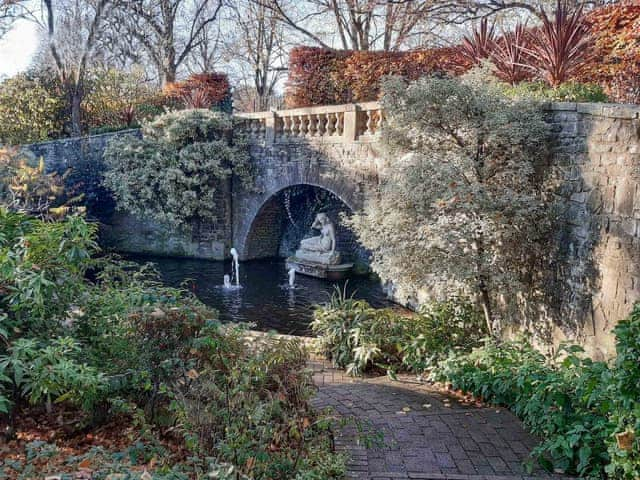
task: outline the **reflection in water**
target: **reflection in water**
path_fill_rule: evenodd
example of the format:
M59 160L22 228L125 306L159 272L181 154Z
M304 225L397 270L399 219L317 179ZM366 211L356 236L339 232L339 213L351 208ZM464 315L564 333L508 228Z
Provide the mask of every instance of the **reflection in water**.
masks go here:
M164 282L172 286L179 286L188 279L187 288L195 293L200 300L218 310L222 321L248 322L255 323L260 330L276 330L281 333L294 334L308 334L314 305L326 302L334 291L334 285L343 288L345 281L333 282L297 275L295 279L295 287L291 288L288 283L288 273L283 259L257 260L242 263L240 270L240 289L226 289L222 287L224 273L231 273L231 262L217 262L198 260L136 256L131 258L141 263L148 262L155 263L162 276ZM378 281L367 277L354 277L348 280L347 293L366 300L375 307L382 307L392 305L385 295Z

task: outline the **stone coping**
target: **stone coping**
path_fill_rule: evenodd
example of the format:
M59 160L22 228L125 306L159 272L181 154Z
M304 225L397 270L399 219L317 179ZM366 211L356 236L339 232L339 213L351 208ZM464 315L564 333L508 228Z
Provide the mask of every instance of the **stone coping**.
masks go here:
M303 107L290 109L276 110L257 112L238 112L233 115L240 118L255 119L260 119L275 116L279 117L286 116L292 116L314 114L321 114L342 112L360 110L377 110L381 108L380 102L375 101L370 102L361 102L344 104Z
M635 119L640 118L640 105L630 104L597 103L565 102L551 102L543 104L543 108L548 111L561 111L574 112L610 118L625 119Z
M548 102L543 104L543 108L548 111L559 112L563 111L580 113L604 117L620 119L640 119L640 105L630 104L571 102ZM376 110L381 108L380 102L365 102L335 105L329 105L259 112L238 112L233 115L239 118L258 119L274 116L290 116L310 114L343 112L357 110ZM77 137L67 137L22 145L26 147L30 145L42 145L86 139L90 139L129 134L136 134L140 132L139 128L128 129L91 135L84 135ZM335 142L342 142L339 137ZM372 138L364 138L370 142Z
M71 142L79 140L83 140L98 139L104 137L108 137L120 135L133 134L138 134L141 130L141 128L128 128L130 129L119 130L108 132L101 133L97 134L90 134L72 137L64 137L57 139L49 140L27 144L20 145L23 147L28 147L32 145L44 145L65 142Z
M254 330L248 330L246 333L245 338L249 340L249 341L266 339L269 338L274 338L290 340L296 340L302 343L305 347L309 347L313 346L315 339L314 337L304 336L299 336L286 334L282 334L275 331L266 332L262 331Z

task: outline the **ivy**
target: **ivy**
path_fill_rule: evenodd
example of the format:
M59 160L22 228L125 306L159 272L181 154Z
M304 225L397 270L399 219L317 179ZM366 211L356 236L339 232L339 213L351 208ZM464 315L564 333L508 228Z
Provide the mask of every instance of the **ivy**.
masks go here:
M113 139L108 146L104 156L106 167L104 185L113 192L118 208L143 218L151 218L161 223L185 228L199 222L214 220L221 207L217 202L226 182L235 176L246 188L252 188L253 176L246 139L233 131L233 120L229 115L202 109L194 109L165 113L143 127L143 139L129 136Z

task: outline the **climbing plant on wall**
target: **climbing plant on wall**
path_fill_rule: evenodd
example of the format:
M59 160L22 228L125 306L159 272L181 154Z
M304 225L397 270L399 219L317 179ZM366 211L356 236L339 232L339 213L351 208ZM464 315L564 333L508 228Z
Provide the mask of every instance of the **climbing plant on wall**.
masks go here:
M129 212L142 218L149 218L171 226L186 227L202 221L215 220L221 206L216 204L217 193L233 175L249 189L254 181L249 161L248 145L245 139L233 129L233 120L228 114L201 109L168 112L143 126L142 137L128 136L112 140L105 152L106 173L104 183L113 193L119 209Z

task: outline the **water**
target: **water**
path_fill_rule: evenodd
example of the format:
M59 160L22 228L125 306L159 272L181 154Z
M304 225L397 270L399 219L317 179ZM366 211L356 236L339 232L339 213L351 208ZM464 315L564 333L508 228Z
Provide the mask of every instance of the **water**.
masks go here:
M310 334L309 325L312 319L313 306L327 302L331 294L335 291L334 286L344 287L345 281L331 282L297 274L295 278L295 288L291 289L288 284L288 273L283 259L258 260L240 263L240 284L243 288L227 290L222 287L224 273L231 274L231 262L219 262L144 256L132 258L139 262L154 262L166 284L177 287L188 281L187 287L204 303L218 310L222 321L246 322L255 323L259 330L275 330L281 333L300 335ZM353 293L356 298L367 300L372 306L381 307L393 305L387 298L378 281L366 276L354 276L348 280L347 291L349 295Z

